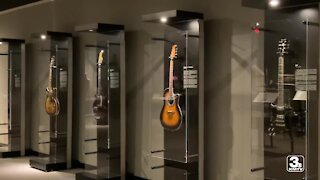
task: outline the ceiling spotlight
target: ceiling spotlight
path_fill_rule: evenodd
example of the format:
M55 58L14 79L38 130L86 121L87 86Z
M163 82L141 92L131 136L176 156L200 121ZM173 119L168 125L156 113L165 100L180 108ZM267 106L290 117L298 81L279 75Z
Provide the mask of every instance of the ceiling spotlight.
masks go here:
M163 23L166 23L167 22L167 18L163 17L159 20Z
M2 43L4 42L0 42L0 45L4 44Z
M39 37L43 40L45 40L47 38L46 35L42 35Z
M280 4L280 0L269 0L269 6L272 7L278 7Z
M93 32L92 28L91 30L88 31Z

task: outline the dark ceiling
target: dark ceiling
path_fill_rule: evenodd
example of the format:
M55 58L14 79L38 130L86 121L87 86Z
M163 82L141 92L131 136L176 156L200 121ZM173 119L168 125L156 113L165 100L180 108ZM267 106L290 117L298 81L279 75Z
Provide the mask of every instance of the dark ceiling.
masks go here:
M41 0L0 0L0 11L2 11L17 7L25 5L31 3L36 2Z
M243 6L255 8L266 9L269 7L267 5L269 0L242 0L242 2ZM286 7L299 5L306 4L315 3L319 3L320 1L320 0L280 0L281 4L281 7Z

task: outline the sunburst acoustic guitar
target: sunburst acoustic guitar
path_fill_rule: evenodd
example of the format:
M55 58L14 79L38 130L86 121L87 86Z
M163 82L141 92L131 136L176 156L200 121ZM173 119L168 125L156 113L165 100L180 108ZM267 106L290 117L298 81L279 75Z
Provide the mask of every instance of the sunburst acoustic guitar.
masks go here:
M169 81L169 86L164 92L164 104L161 112L160 119L161 123L165 130L166 129L172 131L176 131L180 129L182 123L183 117L181 109L179 105L179 95L174 93L173 80L173 73L174 61L177 57L177 46L175 43L171 48L171 53L169 58L170 60Z
M55 56L52 56L50 61L49 74L49 81L48 86L46 89L47 94L45 102L45 110L48 115L52 116L56 116L59 114L60 110L60 105L59 101L57 97L57 88L55 88L53 87L52 78L53 74L53 70L56 66L56 63Z
M108 104L107 97L102 94L102 88L101 75L103 60L103 56L104 52L102 49L99 54L97 66L98 68L98 78L97 87L97 91L93 105L93 110L94 116L96 120L104 119L106 116L108 108Z

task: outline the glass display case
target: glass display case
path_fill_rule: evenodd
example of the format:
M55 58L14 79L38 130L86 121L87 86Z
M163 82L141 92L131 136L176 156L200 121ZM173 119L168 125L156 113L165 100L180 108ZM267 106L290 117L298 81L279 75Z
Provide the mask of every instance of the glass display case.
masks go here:
M32 47L33 67L32 78L37 84L32 87L32 120L34 124L32 128L32 136L36 139L32 145L39 153L39 157L30 160L30 166L44 171L48 171L65 169L71 167L72 127L72 90L73 54L72 35L68 33L54 32L49 32L42 34L32 34L33 42Z
M275 10L267 10L264 27L254 26L252 36L253 42L252 69L252 125L251 132L252 174L255 179L285 179L296 180L307 179L309 180L318 179L318 150L319 88L318 84L319 58L319 8L317 3L313 5L300 6Z
M16 39L0 39L0 102L1 106L0 113L0 157L8 157L21 156L25 155L25 86L25 41Z
M159 32L152 32L153 40L149 53L153 62L153 67L157 68L153 76L149 77L152 79L152 98L150 120L150 131L151 157L157 159L164 160L153 167L154 170L163 169L164 173L164 179L201 179L201 171L199 167L203 153L201 150L203 133L200 129L203 129L203 74L203 58L202 45L203 41L202 22L203 15L199 13L175 10L145 15L142 18L146 22L159 23L154 25Z
M85 167L85 172L76 174L76 179L120 179L125 177L124 170L125 165L124 154L124 141L123 141L125 129L125 109L124 65L125 53L124 30L124 25L119 25L98 23L88 25L78 26L75 28L78 33L81 46L82 58L84 63L81 70L82 73L79 85L81 87L80 94L81 99L80 106L81 111L80 118L83 123L83 155Z

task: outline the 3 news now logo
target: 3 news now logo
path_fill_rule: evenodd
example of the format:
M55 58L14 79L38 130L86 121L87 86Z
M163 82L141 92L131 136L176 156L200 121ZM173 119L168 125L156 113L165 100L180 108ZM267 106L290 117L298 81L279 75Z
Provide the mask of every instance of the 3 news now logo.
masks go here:
M305 163L305 159L303 155L290 155L288 156L287 157L286 163L287 165L287 171L291 173L300 173L304 172L305 168L304 168Z

